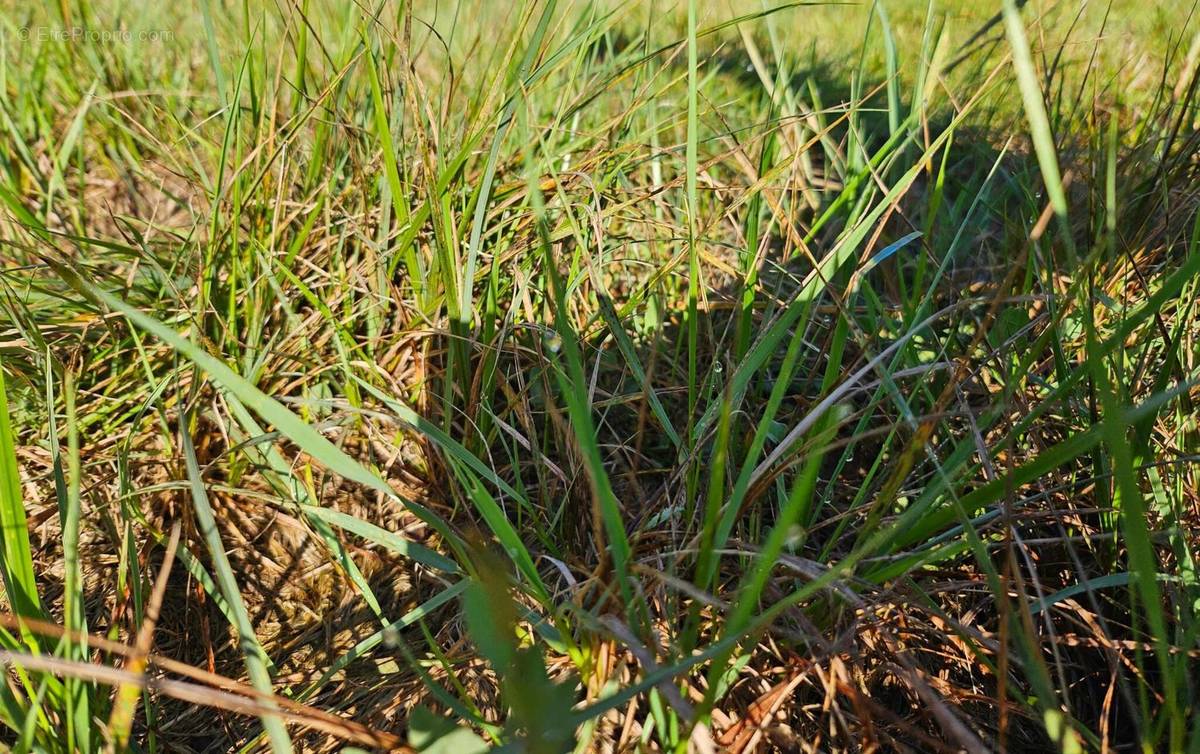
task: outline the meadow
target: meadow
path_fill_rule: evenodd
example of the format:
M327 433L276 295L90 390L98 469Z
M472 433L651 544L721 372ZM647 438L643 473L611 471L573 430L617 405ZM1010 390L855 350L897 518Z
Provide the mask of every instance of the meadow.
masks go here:
M0 1L0 746L13 752L772 752L1200 752L1200 311L1200 7L1186 2L657 0L197 0L182 3L76 0L39 4Z

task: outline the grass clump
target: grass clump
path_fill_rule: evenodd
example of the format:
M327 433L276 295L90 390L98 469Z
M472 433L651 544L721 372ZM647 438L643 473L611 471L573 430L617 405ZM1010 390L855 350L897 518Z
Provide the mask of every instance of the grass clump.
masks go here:
M9 9L0 19L0 328L0 543L3 742L17 751L419 750L424 751L1196 751L1200 651L1195 330L1200 248L1197 179L1197 20L1177 5L1014 3L983 13L958 3L768 4L719 9L700 2L379 3L371 6L305 0L282 5L72 3Z

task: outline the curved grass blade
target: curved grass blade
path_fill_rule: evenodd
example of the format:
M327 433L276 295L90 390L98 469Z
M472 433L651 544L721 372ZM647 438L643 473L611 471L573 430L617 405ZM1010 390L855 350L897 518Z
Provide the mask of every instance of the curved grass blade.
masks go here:
M1013 63L1027 118L1036 155L1051 203L1056 214L1064 218L1067 212L1067 202L1055 149L1054 140L1028 42L1016 3L1012 0L1003 0L1003 11L1006 32L1013 52Z
M180 447L185 461L197 524L208 549L218 587L232 615L250 683L259 692L269 697L274 693L266 655L258 641L218 530L214 513L208 499L190 435L186 414L180 425ZM283 754L293 751L291 741L282 719L275 715L264 714L261 719L274 753Z
M455 546L459 540L442 519L426 507L404 498L382 479L345 453L278 401L264 393L217 358L206 352L185 337L115 296L84 280L68 267L52 260L56 272L83 294L124 315L135 325L167 343L198 366L242 402L330 471L346 479L380 492L401 503Z
M14 612L21 616L40 619L45 618L38 592L28 532L28 525L20 483L19 469L16 456L16 445L11 422L2 361L0 361L0 525L2 532L0 539L0 571L9 602ZM36 642L30 634L26 639L36 646Z
M309 698L321 688L336 674L347 667L354 661L385 641L392 634L415 623L428 616L437 608L462 594L470 582L461 580L438 593L384 628L363 639L332 663L319 679L297 696L302 701Z
M322 521L381 545L394 552L423 565L451 574L461 572L455 562L422 545L411 541L395 533L340 511L315 505L302 503L299 508L307 517Z
M515 83L518 88L509 98L499 120L481 180L469 237L465 267L459 294L460 310L457 315L459 322L470 324L472 317L474 276L478 261L484 224L487 215L489 201L499 159L499 152L504 136L512 122L516 105L523 98L517 94L526 86L525 80L541 50L543 40L556 7L556 0L550 0L546 4L516 74Z

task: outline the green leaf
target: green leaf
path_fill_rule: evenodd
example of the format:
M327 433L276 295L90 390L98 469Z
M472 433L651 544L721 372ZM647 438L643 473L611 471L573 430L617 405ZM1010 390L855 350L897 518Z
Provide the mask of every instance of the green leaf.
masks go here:
M456 725L453 721L436 715L423 706L417 706L410 713L408 718L409 734L409 745L423 754L483 754L491 749L474 731Z

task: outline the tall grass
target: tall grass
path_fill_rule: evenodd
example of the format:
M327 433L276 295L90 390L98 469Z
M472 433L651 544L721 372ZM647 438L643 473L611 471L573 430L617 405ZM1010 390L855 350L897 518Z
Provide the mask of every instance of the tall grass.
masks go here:
M859 7L783 1L730 10L699 2L377 3L139 5L108 2L13 8L0 18L0 312L0 542L3 741L20 751L323 750L352 745L425 751L1196 751L1198 688L1195 303L1200 292L1196 18L1165 3L1155 30L1131 3L1080 9L1005 1L999 12L898 0Z

